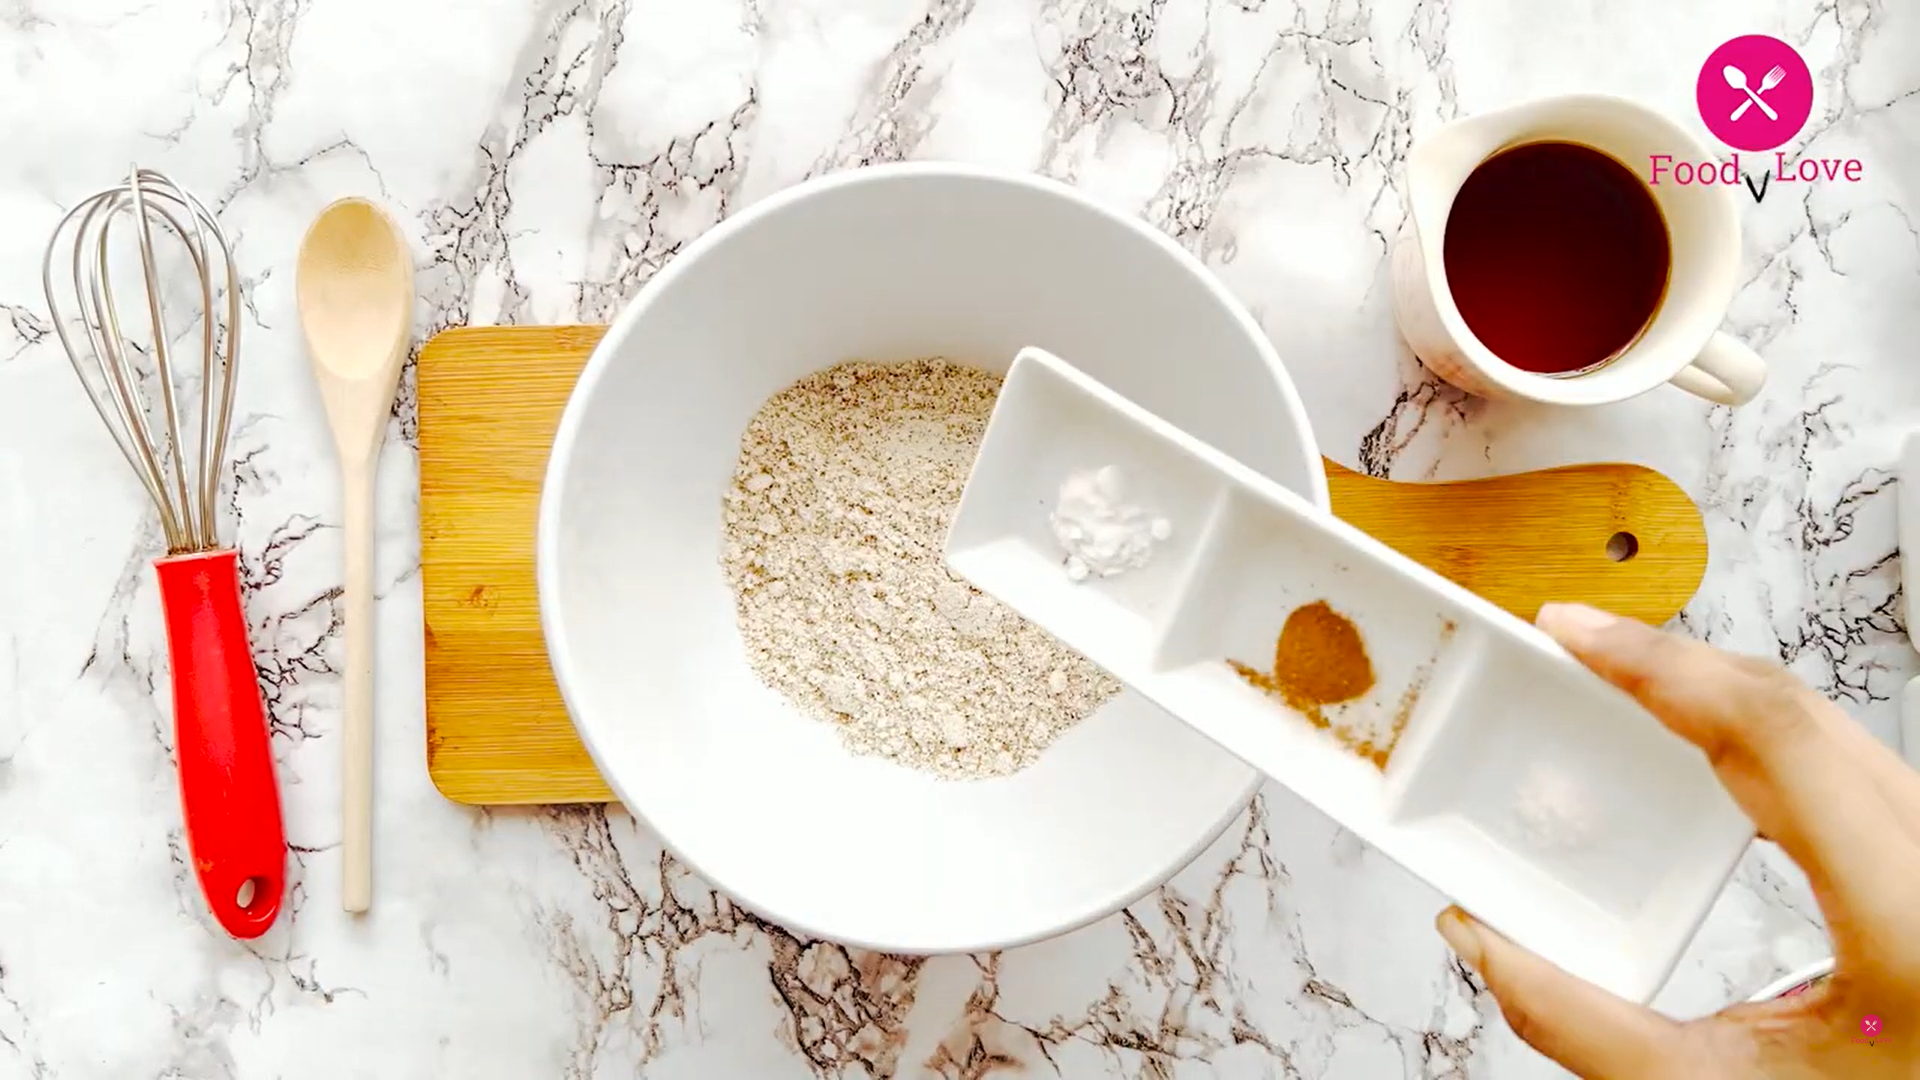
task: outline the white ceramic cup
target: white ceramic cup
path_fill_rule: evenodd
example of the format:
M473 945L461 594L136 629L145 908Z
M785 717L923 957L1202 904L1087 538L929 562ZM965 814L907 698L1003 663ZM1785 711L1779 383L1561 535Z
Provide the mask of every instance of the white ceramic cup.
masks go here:
M1581 143L1611 155L1647 181L1655 154L1696 165L1714 159L1706 148L1660 114L1628 100L1597 94L1546 99L1450 123L1416 144L1408 157L1409 221L1395 244L1391 265L1396 322L1413 352L1442 379L1474 394L1562 405L1595 405L1629 399L1667 382L1719 404L1739 405L1753 398L1765 383L1766 367L1756 352L1720 330L1735 289L1740 259L1740 230L1734 184L1679 184L1669 168L1661 181L1648 186L1668 226L1672 254L1668 290L1649 325L1636 341L1609 362L1579 373L1550 375L1526 371L1501 360L1469 330L1448 289L1442 248L1449 211L1462 183L1483 161L1509 146L1550 140Z

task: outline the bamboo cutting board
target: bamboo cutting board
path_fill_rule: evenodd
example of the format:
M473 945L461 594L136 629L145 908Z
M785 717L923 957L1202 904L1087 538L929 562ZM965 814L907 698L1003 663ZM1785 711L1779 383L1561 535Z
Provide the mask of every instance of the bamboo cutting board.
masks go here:
M538 622L533 559L538 500L551 441L570 390L604 327L455 328L428 341L418 360L421 546L424 606L427 758L430 775L447 798L469 804L514 804L610 801L612 796L578 740L552 679ZM1657 624L1672 618L1692 596L1704 572L1708 552L1703 524L1695 504L1669 479L1642 466L1597 464L1447 484L1403 484L1367 477L1326 461L1334 513L1405 554L1526 619L1546 600L1578 600Z

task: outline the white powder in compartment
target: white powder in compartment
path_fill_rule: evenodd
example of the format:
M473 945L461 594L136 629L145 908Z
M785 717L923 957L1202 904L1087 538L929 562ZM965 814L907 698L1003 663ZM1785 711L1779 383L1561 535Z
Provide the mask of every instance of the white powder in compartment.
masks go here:
M1538 850L1553 852L1580 848L1586 845L1593 830L1592 813L1586 793L1572 776L1546 765L1537 765L1527 771L1516 794L1513 810L1515 821L1526 841Z
M1170 539L1172 528L1169 520L1125 501L1125 479L1119 467L1110 465L1096 469L1071 472L1061 485L1050 523L1055 537L1065 553L1063 568L1072 581L1112 577L1148 565L1156 543Z
M934 358L898 364L846 363L807 377L770 398L749 423L723 509L723 563L750 665L759 677L810 715L836 724L850 749L954 779L1006 775L1032 762L1049 743L1120 690L1115 680L1040 629L948 572L941 552L1002 380L982 371Z

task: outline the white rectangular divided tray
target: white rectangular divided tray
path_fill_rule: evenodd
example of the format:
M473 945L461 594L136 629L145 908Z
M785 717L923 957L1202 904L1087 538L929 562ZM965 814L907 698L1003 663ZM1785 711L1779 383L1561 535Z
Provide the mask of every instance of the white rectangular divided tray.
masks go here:
M1718 784L1704 757L1625 695L1591 674L1537 629L1447 581L1144 410L1051 355L1028 348L1011 367L948 538L948 565L1218 744L1277 780L1500 932L1580 977L1642 1003L1660 988L1753 835L1752 826ZM1168 520L1173 529L1145 566L1113 577L1071 581L1049 521L1066 476L1114 465L1128 482L1126 500ZM1353 701L1320 709L1321 726L1241 676L1229 660L1263 671L1273 666L1277 639L1289 613L1321 600L1357 627L1373 667L1373 688Z

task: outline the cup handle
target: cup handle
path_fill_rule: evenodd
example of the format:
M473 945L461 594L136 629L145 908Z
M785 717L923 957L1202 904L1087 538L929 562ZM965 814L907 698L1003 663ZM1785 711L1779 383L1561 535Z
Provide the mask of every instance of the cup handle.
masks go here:
M1716 332L1697 357L1670 380L1672 384L1692 394L1719 404L1738 406L1751 400L1763 387L1767 375L1765 363L1756 352L1725 332Z

